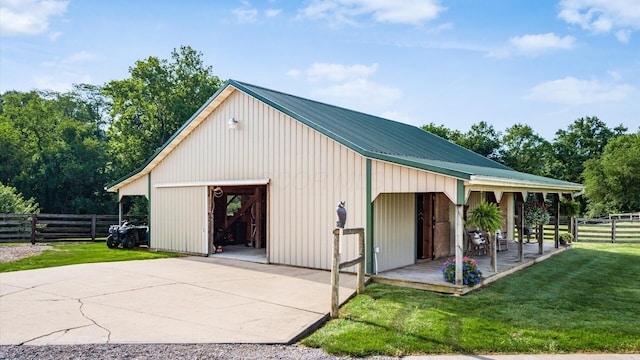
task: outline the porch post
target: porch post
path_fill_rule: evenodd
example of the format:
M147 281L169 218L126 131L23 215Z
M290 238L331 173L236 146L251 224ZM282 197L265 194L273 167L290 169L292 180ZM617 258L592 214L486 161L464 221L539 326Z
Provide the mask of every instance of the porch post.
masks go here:
M524 212L525 200L521 193L516 193L517 202L518 206L518 216L517 220L518 234L518 261L523 263L523 244L524 234L525 228L523 219L524 217Z
M456 205L455 228L455 254L456 264L455 271L456 285L463 285L463 267L464 241L463 242L464 234L464 223L463 219L464 205Z
M122 198L119 198L118 201L118 225L120 225L122 224L123 210Z
M555 194L553 195L555 211L554 217L555 215L554 230L554 244L556 249L559 248L559 239L560 209L560 194Z

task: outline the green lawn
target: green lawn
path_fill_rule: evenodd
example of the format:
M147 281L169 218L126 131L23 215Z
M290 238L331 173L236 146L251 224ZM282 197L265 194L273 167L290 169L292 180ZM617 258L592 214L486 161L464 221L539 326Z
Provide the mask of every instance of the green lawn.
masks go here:
M45 250L42 254L7 263L0 264L0 272L4 272L24 270L84 263L136 260L151 259L182 256L180 254L148 251L147 249L133 249L129 250L121 249L109 249L104 242L98 242L96 243L57 243L51 244L54 248L50 250ZM12 246L3 244L2 246Z
M321 329L301 342L307 346L320 347L331 353L355 356L380 355L396 356L432 353L507 353L640 352L640 246L613 244L575 244L573 249L491 284L487 287L462 297L458 297L396 287L374 284L367 287L365 293L354 298L340 310L340 319L330 321Z

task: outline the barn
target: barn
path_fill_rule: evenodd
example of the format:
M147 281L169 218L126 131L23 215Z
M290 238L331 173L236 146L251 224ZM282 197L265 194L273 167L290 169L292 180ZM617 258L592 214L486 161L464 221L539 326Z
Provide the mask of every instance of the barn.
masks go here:
M483 200L496 202L504 212L503 231L510 235L519 224L516 216L528 194L554 198L569 197L582 190L582 185L518 172L413 126L230 79L137 171L106 186L107 191L117 192L119 201L128 196L145 196L149 202L150 248L211 256L220 243L246 246L258 252L265 262L321 269L331 268L331 248L337 203L344 200L348 211L347 228L365 228L367 271L373 272L375 250L376 270L381 271L413 264L422 259L432 260L450 256L461 256L465 248L464 221L467 212ZM356 245L349 243L343 256L350 259L356 256Z

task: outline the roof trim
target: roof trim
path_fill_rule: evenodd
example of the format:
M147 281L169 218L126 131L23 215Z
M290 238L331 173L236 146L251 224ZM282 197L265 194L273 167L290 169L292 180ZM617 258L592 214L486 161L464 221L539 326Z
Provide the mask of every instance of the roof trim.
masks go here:
M216 186L244 186L265 185L269 184L270 180L268 177L263 179L234 180L203 181L189 182L167 183L163 183L154 185L155 188L164 188L187 187Z

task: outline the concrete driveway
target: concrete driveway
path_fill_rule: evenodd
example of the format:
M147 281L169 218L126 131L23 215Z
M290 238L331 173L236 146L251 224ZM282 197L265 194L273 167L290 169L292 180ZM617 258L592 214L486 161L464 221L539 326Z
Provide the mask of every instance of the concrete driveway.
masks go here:
M330 273L326 271L251 263L234 260L195 257L154 260L85 264L0 274L0 344L28 344L32 345L59 344L138 343L289 343L296 340L309 329L321 323L328 315L330 307ZM355 292L355 276L341 274L340 298L342 303Z

